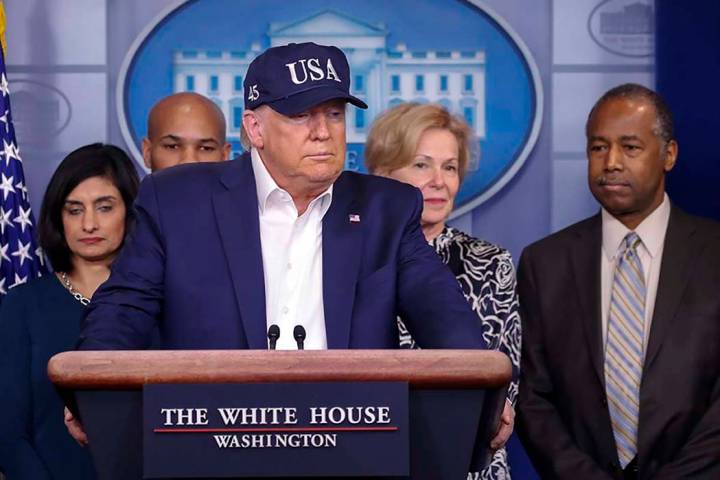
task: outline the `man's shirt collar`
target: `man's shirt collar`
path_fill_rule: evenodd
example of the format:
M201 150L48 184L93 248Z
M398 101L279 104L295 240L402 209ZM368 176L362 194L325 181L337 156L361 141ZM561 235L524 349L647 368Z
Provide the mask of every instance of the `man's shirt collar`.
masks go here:
M647 217L642 221L634 231L640 238L643 246L649 254L651 258L654 258L660 250L663 244L671 210L668 195L664 194L663 202ZM602 219L602 244L604 252L608 260L614 260L620 248L621 243L630 230L602 207L601 213Z
M251 147L251 160L255 178L258 203L260 214L264 214L269 201L271 203L277 199L293 200L288 192L279 187L268 171L257 149ZM333 185L331 184L326 190L311 201L308 210L317 202L321 202L321 219L330 207L332 199Z

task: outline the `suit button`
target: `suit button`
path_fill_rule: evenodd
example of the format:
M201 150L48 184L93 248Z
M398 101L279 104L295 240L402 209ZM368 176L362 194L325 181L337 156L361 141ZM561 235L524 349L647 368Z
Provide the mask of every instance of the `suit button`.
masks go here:
M602 404L605 406L607 406L607 400L605 396L603 396L601 400Z

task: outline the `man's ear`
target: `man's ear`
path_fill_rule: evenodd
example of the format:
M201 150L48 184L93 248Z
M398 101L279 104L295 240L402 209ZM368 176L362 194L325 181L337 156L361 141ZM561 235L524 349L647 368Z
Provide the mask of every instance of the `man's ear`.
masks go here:
M262 127L258 112L250 110L245 110L243 113L242 123L252 147L259 149L263 149L264 145L263 134Z
M666 173L670 171L675 166L677 158L679 148L677 143L675 140L671 140L666 143L665 149L664 170Z
M230 158L232 146L231 144L226 142L223 146L222 149L222 158L223 160L227 160Z
M142 142L142 153L145 166L150 170L152 170L151 151L152 145L148 137L145 137Z

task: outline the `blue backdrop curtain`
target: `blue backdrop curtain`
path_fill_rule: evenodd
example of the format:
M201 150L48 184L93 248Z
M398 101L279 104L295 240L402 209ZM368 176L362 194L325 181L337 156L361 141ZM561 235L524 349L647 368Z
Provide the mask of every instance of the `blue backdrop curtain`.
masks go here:
M679 159L677 165L668 177L668 192L674 202L691 213L720 220L720 3L716 1L704 1L682 2L670 0L656 0L656 82L658 91L668 102L674 114L676 134L679 144Z

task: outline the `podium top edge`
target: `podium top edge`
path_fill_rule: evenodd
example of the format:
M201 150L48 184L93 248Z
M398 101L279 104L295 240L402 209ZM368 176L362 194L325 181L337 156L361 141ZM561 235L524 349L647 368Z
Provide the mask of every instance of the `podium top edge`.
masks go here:
M243 350L178 350L126 351L73 351L60 353L49 359L48 372L50 380L62 389L77 390L96 390L100 389L127 390L141 389L143 385L162 383L238 383L399 381L408 382L412 388L474 389L502 387L510 382L512 370L509 358L501 352L486 350L315 350L293 351Z

